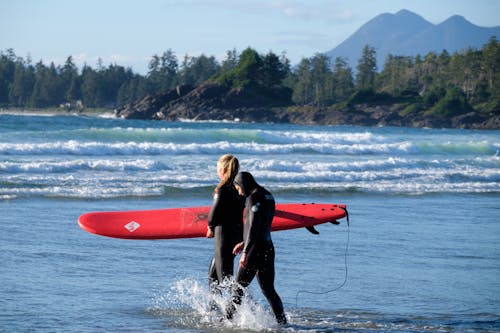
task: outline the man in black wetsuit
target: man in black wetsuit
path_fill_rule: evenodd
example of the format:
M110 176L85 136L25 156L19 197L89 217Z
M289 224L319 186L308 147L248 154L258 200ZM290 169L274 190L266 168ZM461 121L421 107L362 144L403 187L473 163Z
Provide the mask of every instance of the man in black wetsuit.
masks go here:
M275 210L275 201L271 193L257 183L249 172L239 172L235 178L234 184L239 193L246 197L246 204L244 221L243 241L234 247L234 254L242 252L236 277L236 282L233 291L232 301L227 310L227 318L231 319L235 310L237 305L241 304L241 299L244 294L244 290L251 282L256 275L262 291L271 306L274 313L279 324L286 324L286 318L281 300L274 287L275 270L274 263L275 254L273 243L271 237L271 223L273 219Z

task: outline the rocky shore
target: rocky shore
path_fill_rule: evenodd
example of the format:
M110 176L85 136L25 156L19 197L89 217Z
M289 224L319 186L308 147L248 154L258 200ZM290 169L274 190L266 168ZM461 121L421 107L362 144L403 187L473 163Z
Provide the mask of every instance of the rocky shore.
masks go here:
M407 105L401 104L384 104L372 105L367 103L354 105L348 110L342 110L330 107L324 107L306 106L302 107L283 105L283 101L268 94L260 94L253 90L231 89L214 83L210 83L195 87L186 85L180 86L173 90L153 95L148 95L138 102L129 104L115 111L115 116L130 119L148 119L174 121L179 120L224 120L248 122L261 122L303 124L312 125L350 125L373 126L396 126L441 128L500 129L500 113L487 114L478 112L471 112L452 117L419 114L407 114L403 112Z

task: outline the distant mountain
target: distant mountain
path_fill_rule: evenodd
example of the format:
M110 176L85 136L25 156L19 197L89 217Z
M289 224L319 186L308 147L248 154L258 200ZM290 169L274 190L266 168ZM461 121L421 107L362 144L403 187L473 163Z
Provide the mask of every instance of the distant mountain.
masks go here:
M432 51L439 54L445 49L451 54L469 47L480 49L486 44L491 36L500 37L500 26L488 28L474 25L461 16L455 15L436 25L429 22L420 16L408 10L402 10L394 14L385 13L377 16L365 24L337 47L325 53L334 60L338 56L347 58L350 66L355 71L363 47L368 44L376 49L378 71L380 71L388 54L410 56L425 55Z

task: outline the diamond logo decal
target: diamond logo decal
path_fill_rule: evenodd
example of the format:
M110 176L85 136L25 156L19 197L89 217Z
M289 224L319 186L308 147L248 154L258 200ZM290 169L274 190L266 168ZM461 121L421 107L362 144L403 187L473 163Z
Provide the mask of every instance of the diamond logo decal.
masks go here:
M133 232L139 228L140 226L140 224L138 222L132 221L123 226L130 232Z

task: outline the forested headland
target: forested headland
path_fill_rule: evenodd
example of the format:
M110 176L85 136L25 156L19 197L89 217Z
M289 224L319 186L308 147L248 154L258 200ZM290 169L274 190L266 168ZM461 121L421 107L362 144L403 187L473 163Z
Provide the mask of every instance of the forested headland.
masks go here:
M427 116L452 117L473 113L484 117L498 116L500 112L500 84L498 78L500 63L500 44L493 36L481 49L467 49L450 55L445 49L440 53L430 53L413 57L408 56L388 55L382 69L376 67L376 50L368 44L364 47L356 68L350 68L344 58L329 59L326 55L318 53L310 58L303 58L298 65L292 66L285 54L278 55L272 52L261 54L249 47L240 53L235 50L228 51L224 60L219 61L213 56L200 55L196 57L184 56L180 61L171 49L150 58L148 74L142 75L117 64L103 65L100 60L95 68L85 65L80 69L75 65L72 56L68 56L64 65L46 64L41 60L36 63L18 56L10 49L0 52L0 108L47 108L62 107L68 109L99 108L122 108L146 97L173 90L180 86L198 87L210 83L232 90L250 99L255 96L268 96L269 108L280 107L287 112L305 111L312 113L332 110L349 113L359 110L359 106L397 105L398 116ZM253 105L249 99L245 105ZM253 92L244 95L241 91Z

